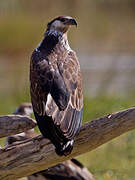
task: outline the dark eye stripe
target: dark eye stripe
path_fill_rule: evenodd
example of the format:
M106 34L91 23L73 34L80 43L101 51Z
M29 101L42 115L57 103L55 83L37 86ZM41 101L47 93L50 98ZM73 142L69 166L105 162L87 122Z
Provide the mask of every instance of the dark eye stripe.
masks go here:
M63 18L62 17L61 22L64 22L66 20Z

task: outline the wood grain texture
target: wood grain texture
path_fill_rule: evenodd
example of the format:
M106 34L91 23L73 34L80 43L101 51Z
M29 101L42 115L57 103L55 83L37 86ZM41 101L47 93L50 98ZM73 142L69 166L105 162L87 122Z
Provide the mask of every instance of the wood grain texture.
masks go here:
M4 137L17 134L18 133L20 133L26 131L35 127L36 126L36 122L32 119L26 116L16 115L7 115L3 116L0 116L0 137Z
M50 142L50 141L42 137L41 135L31 139L25 141L21 143L0 149L0 179L8 180L17 179L17 178L27 176L38 171L46 169L61 162L92 150L114 138L119 136L124 133L135 128L135 108L131 108L126 110L108 115L104 117L94 120L83 125L79 134L75 140L74 148L71 154L67 156L58 156L55 152L55 148Z

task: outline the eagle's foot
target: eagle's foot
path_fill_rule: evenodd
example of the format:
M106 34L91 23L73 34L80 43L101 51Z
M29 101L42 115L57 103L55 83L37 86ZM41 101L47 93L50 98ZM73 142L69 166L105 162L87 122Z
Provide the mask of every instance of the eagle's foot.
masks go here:
M65 144L61 145L61 147L57 148L56 149L56 153L61 156L63 155L66 156L70 154L73 148L73 146L74 140L70 140L72 141L69 141Z

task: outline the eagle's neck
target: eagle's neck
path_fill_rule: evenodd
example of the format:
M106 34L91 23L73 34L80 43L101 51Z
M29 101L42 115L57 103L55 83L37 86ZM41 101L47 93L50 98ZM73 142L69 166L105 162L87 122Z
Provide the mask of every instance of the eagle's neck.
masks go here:
M69 43L68 45L67 35L65 32L63 35L63 33L56 31L46 31L43 41L40 43L37 49L38 50L43 52L47 52L45 53L49 54L54 50L58 48L62 50L64 49L69 50L70 48Z
M63 51L63 49L68 51L72 50L71 49L69 45L67 37L67 33L64 33L60 41L59 40L60 46L62 49Z

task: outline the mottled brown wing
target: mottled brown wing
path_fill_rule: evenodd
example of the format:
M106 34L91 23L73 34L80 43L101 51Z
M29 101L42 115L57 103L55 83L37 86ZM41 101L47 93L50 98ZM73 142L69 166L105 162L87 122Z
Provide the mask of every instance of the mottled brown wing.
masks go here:
M49 68L46 66L48 66L47 61L44 61L42 64L42 57L38 53L34 51L31 57L30 68L30 87L31 99L33 107L33 111L39 114L40 115L44 114L45 113L44 106L43 102L46 102L47 98L47 91L49 90L44 91L44 93L43 94L42 88L41 86L43 85L43 81L45 81L46 77L45 78L45 80L43 76L42 78L42 76L43 72L41 75L40 70L41 69L45 69ZM47 88L49 85L48 83L48 85ZM41 59L41 63L40 61Z
M46 111L48 116L52 116L54 123L62 134L68 139L73 139L79 130L81 125L82 114L83 104L82 85L82 81L81 76L79 62L78 64L77 58L74 52L70 52L67 57L64 61L58 61L58 63L57 63L60 74L64 81L70 95L69 102L66 109L64 111L60 111L51 97L50 96L50 101L48 101L47 106L48 107Z
M42 58L42 57L38 52L34 52L32 55L31 59L30 72L30 82L31 98L33 106L34 112L35 112L39 115L44 115L46 114L46 110L48 97L51 93L51 96L56 104L59 108L61 110L65 109L67 106L69 99L69 94L62 77L56 69L54 71L53 67L47 59Z
M83 106L83 102L82 85L82 81L80 69L80 66L75 53L76 52L70 51L67 57L63 63L64 64L60 63L58 64L59 70L62 76L70 94L70 102L69 102L71 106L77 110L81 110Z

